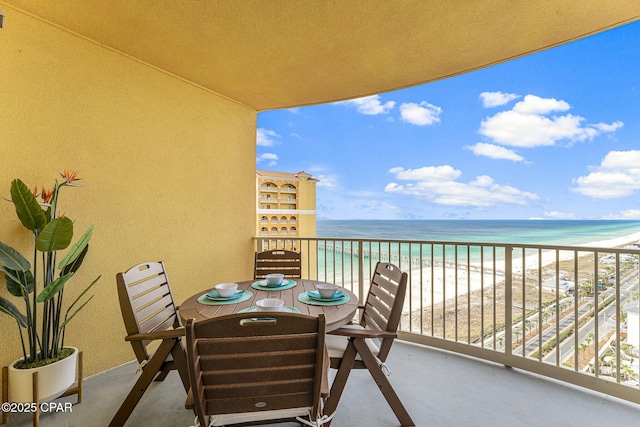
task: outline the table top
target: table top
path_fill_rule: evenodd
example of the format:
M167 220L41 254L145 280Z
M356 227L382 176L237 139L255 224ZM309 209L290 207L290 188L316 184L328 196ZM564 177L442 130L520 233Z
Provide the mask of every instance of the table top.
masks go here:
M292 279L297 283L292 287L280 290L265 290L252 288L252 285L256 280L238 282L238 290L250 290L253 295L248 299L234 303L227 302L219 305L209 305L198 302L198 298L210 291L215 286L201 291L184 301L179 308L179 315L184 325L189 318L195 318L196 321L234 313L255 306L257 301L264 298L278 298L284 300L285 306L294 307L303 314L312 315L325 314L326 324L326 330L331 331L338 328L352 320L358 307L358 300L355 294L344 288L338 289L349 296L349 301L339 305L313 305L302 302L297 297L302 293L315 290L317 284L326 282L304 279Z

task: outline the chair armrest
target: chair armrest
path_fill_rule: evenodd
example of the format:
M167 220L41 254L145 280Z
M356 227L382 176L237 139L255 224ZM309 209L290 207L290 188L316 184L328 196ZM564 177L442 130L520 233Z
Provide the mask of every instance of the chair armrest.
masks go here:
M144 333L129 335L125 337L125 341L133 341L154 340L171 339L183 337L185 334L185 329L182 327L174 329L170 329L156 332Z
M362 338L397 338L397 332L381 331L364 329L346 328L339 328L328 333L334 335Z

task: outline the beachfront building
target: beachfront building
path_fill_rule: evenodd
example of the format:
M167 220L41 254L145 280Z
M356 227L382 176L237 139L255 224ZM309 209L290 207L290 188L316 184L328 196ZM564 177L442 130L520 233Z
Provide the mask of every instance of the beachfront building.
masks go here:
M314 237L316 233L316 185L319 180L304 171L293 173L257 170L256 174L257 216L257 235L261 237L269 237L269 246L275 247L277 242L281 242L276 246L296 249L291 238L299 236Z

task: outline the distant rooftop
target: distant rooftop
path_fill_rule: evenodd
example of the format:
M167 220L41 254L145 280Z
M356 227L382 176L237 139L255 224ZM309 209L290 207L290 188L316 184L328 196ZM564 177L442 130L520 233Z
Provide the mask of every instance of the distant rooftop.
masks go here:
M320 181L312 176L312 175L302 171L295 173L282 172L261 170L256 170L256 174L262 177L267 177L285 179L292 179L296 180L302 178L306 178L310 181Z

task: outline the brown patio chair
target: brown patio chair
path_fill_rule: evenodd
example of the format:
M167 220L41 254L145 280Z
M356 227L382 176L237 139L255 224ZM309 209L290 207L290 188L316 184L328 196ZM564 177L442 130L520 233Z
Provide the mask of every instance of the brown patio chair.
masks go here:
M196 413L196 427L279 422L286 420L298 421L308 425L322 425L329 417L323 416L321 393L328 391L325 339L325 319L322 313L318 317L289 313L268 313L268 318L256 318L256 313L237 313L199 321L190 318L186 324L187 355L191 387L190 397L193 401Z
M186 355L181 339L186 331L180 326L166 271L162 262L149 262L135 265L127 271L116 275L117 287L121 310L127 333L125 340L130 342L139 364L140 376L111 422L110 426L123 426L152 381L163 381L170 371L176 369L180 376L186 392L189 387L188 371L186 363ZM150 343L160 341L154 352L150 353L147 348Z
M368 369L402 426L414 426L413 421L387 379L388 370L384 364L395 338L405 298L407 283L407 274L391 263L377 263L373 276L369 292L362 310L358 325L347 325L331 332L327 337L327 345L330 357L331 367L338 370L331 388L330 395L325 408L327 412L335 412L349 375L352 369Z
M267 274L276 273L284 274L286 278L297 279L301 279L301 257L299 252L284 250L269 250L271 251L256 252L255 257L255 270L254 279L264 279Z

